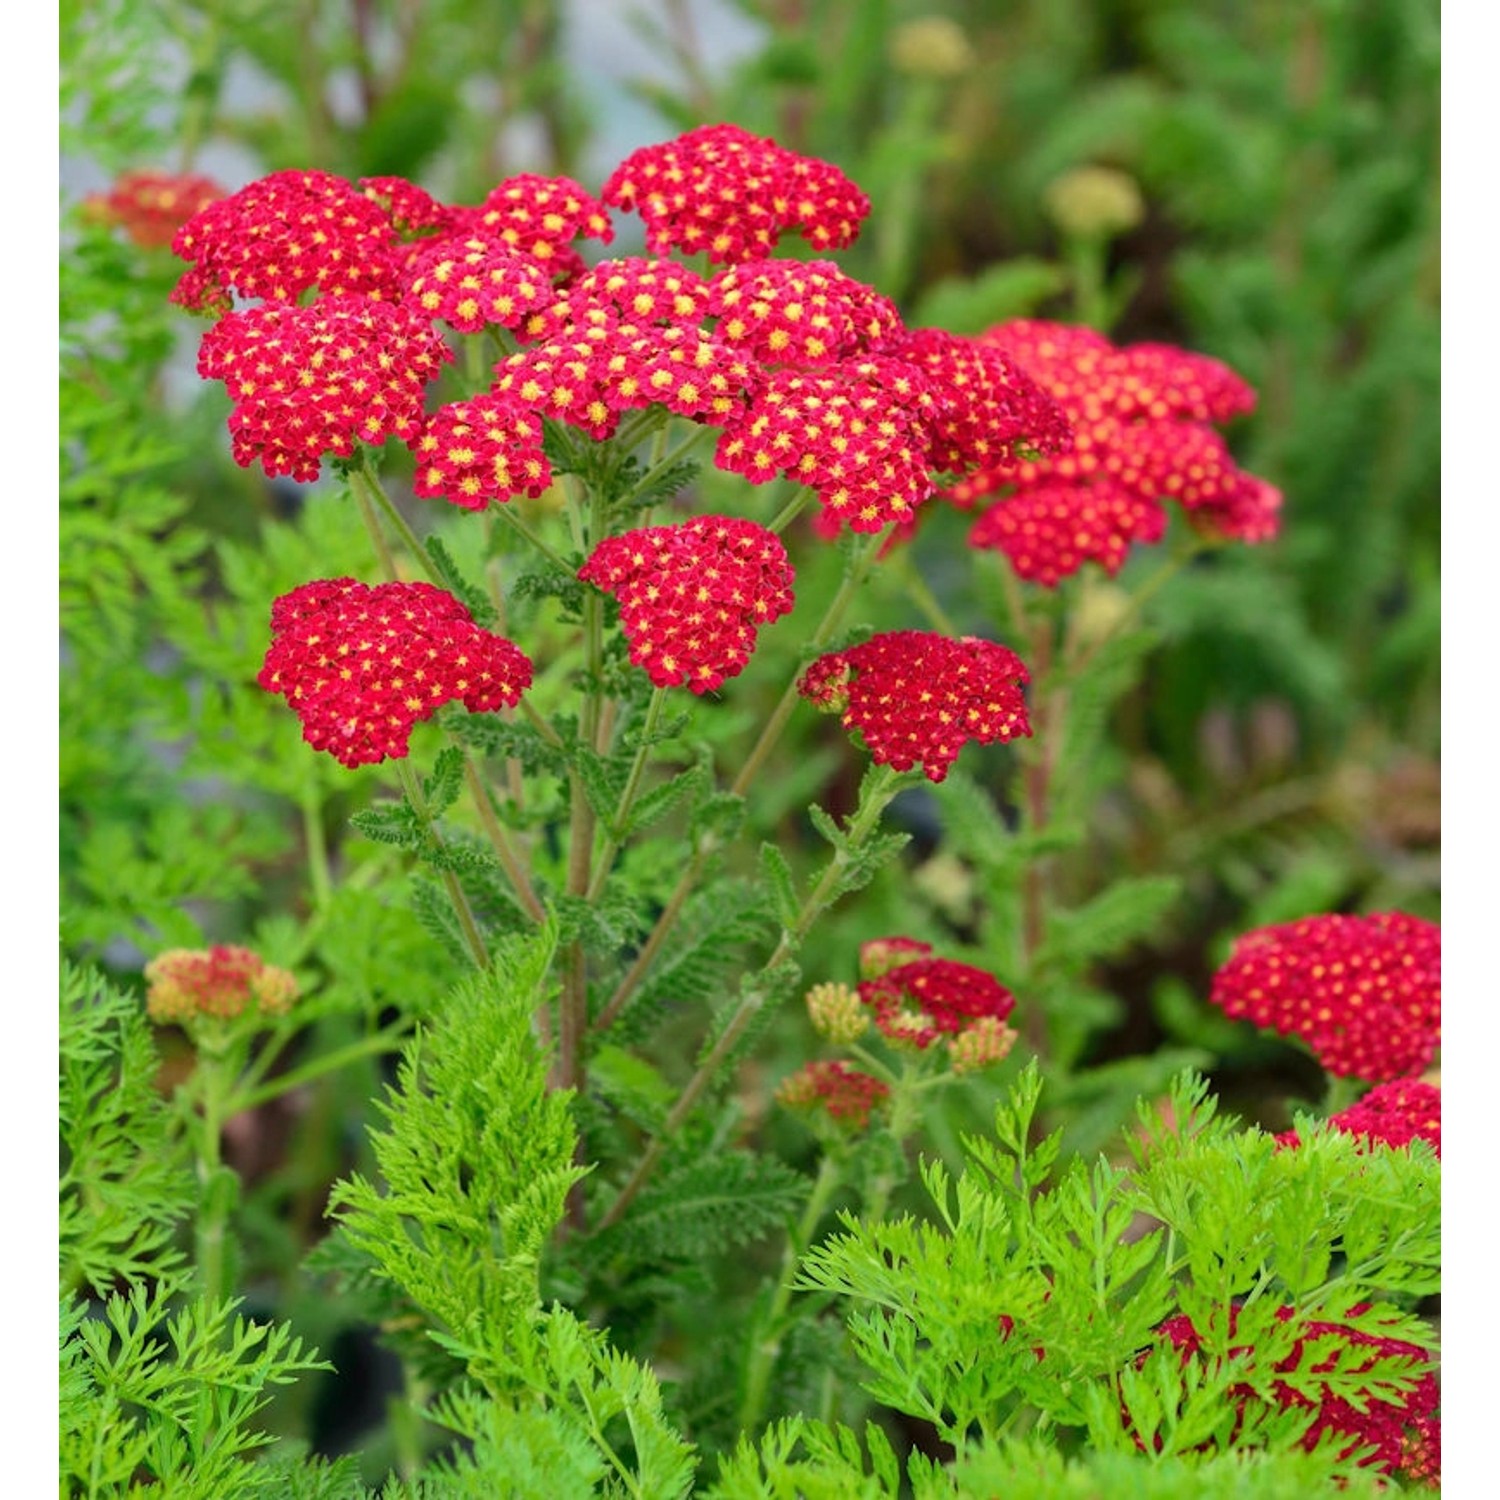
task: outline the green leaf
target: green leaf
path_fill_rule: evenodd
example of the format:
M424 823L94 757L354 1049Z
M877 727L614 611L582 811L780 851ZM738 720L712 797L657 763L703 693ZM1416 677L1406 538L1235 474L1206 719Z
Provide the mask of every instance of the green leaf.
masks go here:
M761 872L771 890L774 910L783 927L790 929L796 925L800 912L800 906L791 869L785 857L777 846L769 843L762 843L760 853Z
M431 534L425 540L426 550L438 574L442 587L459 599L479 626L491 630L498 618L496 610L485 589L464 576L439 534Z

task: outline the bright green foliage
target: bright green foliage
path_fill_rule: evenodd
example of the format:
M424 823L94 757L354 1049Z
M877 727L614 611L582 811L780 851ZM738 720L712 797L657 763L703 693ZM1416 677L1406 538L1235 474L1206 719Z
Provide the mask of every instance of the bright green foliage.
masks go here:
M325 1368L284 1325L254 1323L234 1314L240 1299L215 1304L199 1297L173 1310L181 1278L166 1278L149 1290L142 1285L108 1298L98 1318L79 1300L65 1301L62 1308L61 1415L61 1471L68 1493L91 1497L170 1493L188 1500L217 1500L224 1495L284 1495L273 1472L243 1463L244 1457L270 1440L251 1423L271 1399L273 1386L290 1384L300 1373Z
M114 988L93 972L65 964L61 979L60 1031L60 1100L61 1170L59 1216L60 1276L65 1291L105 1290L122 1278L138 1285L173 1271L182 1260L173 1242L176 1225L188 1214L196 1198L169 1107L155 1086L159 1060L140 997Z
M1314 1321L1427 1344L1425 1324L1400 1312L1400 1303L1437 1287L1438 1169L1427 1148L1364 1154L1352 1137L1324 1131L1297 1150L1278 1150L1272 1138L1219 1117L1202 1081L1184 1077L1159 1111L1144 1108L1134 1170L1073 1159L1056 1171L1060 1133L1028 1143L1041 1080L1032 1066L996 1112L995 1139L967 1140L968 1168L955 1180L939 1162L926 1162L922 1175L937 1219L865 1223L845 1214L845 1230L808 1252L802 1284L853 1300L848 1327L871 1393L894 1409L928 1420L956 1446L999 1437L1017 1419L1086 1432L1097 1450L1134 1450L1137 1434L1161 1454L1262 1445L1277 1452L1298 1442L1313 1413L1280 1410L1270 1389L1279 1378L1295 1388L1393 1400L1412 1383L1411 1365L1326 1339L1313 1339L1298 1373L1275 1374ZM1178 1311L1190 1317L1204 1339L1204 1355L1185 1360L1168 1344L1154 1349L1156 1325ZM1247 1385L1255 1392L1240 1416L1234 1394ZM1328 1473L1345 1471L1333 1447ZM1232 1331L1227 1312L1243 1299Z

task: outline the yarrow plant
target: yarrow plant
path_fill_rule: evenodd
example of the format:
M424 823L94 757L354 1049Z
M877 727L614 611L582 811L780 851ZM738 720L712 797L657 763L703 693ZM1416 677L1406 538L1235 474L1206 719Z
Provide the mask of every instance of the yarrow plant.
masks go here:
M634 151L593 193L570 177L515 174L471 204L445 203L407 179L284 169L229 194L185 180L170 248L186 266L170 300L206 318L196 368L226 393L230 457L270 478L336 481L367 544L266 588L254 682L279 703L266 740L294 749L314 903L303 926L266 924L268 964L249 948L168 949L146 964L146 1015L185 1032L194 1055L171 1099L126 1090L119 1104L182 1169L144 1220L108 1230L134 1278L148 1262L223 1341L240 1259L239 1174L225 1158L226 1127L337 1069L402 1049L359 1166L333 1186L315 1272L338 1282L398 1354L413 1411L450 1434L435 1460L405 1417L391 1496L462 1484L475 1493L686 1495L704 1457L719 1462L711 1494L869 1493L865 1449L887 1494L900 1487L885 1429L830 1425L868 1394L953 1449L953 1471L914 1452L906 1476L918 1496L997 1492L1033 1469L1015 1434L1084 1431L1099 1449L1208 1466L1240 1441L1319 1480L1358 1485L1369 1441L1387 1475L1436 1469L1436 1387L1407 1309L1435 1285L1435 1161L1411 1139L1437 1143L1436 1102L1411 1081L1438 1045L1438 929L1411 916L1319 917L1245 936L1213 981L1212 1005L1305 1040L1331 1073L1397 1081L1302 1138L1227 1127L1191 1078L1143 1126L1136 1171L1066 1159L1033 1112L1084 968L1140 923L1133 900L1067 913L1047 882L1068 705L1102 722L1113 682L1054 595L1089 561L1117 576L1134 544L1162 541L1175 505L1199 548L1275 537L1280 493L1238 467L1219 428L1254 406L1249 385L1210 357L1052 322L1013 320L973 337L906 324L903 306L828 258L854 245L873 205L839 167L725 123ZM1002 557L1007 643L955 628L918 574L926 517L983 504L969 542ZM67 1193L103 1204L132 1172L97 1060L109 1053L71 1000ZM1273 1289L1307 1346L1219 1382L1219 1426L1203 1434L1197 1313ZM73 1437L77 1468L111 1429L110 1339L147 1365L155 1303L113 1301L107 1335L77 1316L64 1353L92 1404ZM973 900L875 924L912 826L935 804L970 864L948 874ZM926 1126L1009 1085L991 1140L967 1134L964 1178L912 1157ZM342 797L388 789L352 821L383 852L350 874L328 858L324 779ZM764 1088L747 1062L797 993L826 1058L791 1057ZM131 1449L119 1468L170 1488L192 1459L170 1441ZM161 240L167 188L121 185L125 231ZM387 974L369 951L407 912L434 947ZM650 1362L712 1316L714 1336L663 1390ZM115 1002L122 1072L155 1066L139 1015ZM68 1248L75 1286L106 1292L103 1254L82 1236ZM289 1459L278 1475L357 1496L351 1474ZM608 257L615 211L640 216L648 254ZM256 1378L273 1383L308 1363L270 1334ZM974 889L1002 869L1010 881L1003 931ZM817 750L781 779L771 759L789 732ZM256 1445L250 1402L224 1419L237 1453ZM193 1220L191 1268L162 1251L181 1218ZM1244 1415L1249 1393L1312 1424ZM371 892L409 864L408 904ZM193 1381L191 1325L181 1324L180 1374ZM1403 1226L1386 1234L1372 1205L1396 1202ZM919 1176L936 1218L914 1222ZM794 233L813 259L776 254Z

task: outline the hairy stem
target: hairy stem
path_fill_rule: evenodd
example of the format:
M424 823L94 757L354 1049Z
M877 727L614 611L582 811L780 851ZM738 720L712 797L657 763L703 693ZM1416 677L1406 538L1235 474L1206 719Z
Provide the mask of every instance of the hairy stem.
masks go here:
M666 694L666 688L656 687L653 692L640 733L641 738L621 797L609 826L594 875L587 892L590 902L596 900L607 880L610 868L624 836L626 823L640 788L645 766L660 718Z
M546 912L533 887L524 865L497 816L489 792L469 755L464 753L465 780L487 837L523 908L534 922L545 922Z
M458 922L465 946L476 966L482 970L489 968L489 957L468 899L455 873L445 869L439 873ZM395 761L398 776L410 804L436 845L442 848L442 840L417 776L407 760Z

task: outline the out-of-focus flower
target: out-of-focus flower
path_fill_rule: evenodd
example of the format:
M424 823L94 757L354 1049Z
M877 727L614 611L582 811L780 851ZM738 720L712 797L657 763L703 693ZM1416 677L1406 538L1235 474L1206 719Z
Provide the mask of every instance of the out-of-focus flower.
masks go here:
M580 428L599 441L614 434L623 412L659 404L680 415L711 425L721 425L736 417L760 385L760 368L711 334L695 326L640 324L619 321L615 315L600 309L597 315L557 336L513 354L496 366L494 393L522 403L555 420Z
M82 205L86 214L95 219L122 227L135 243L150 248L170 246L180 227L207 205L225 196L225 189L207 176L143 169L122 174L106 193L90 195Z
M929 781L940 782L966 742L1001 743L1032 733L1021 688L1030 678L1021 660L1005 646L971 637L953 639L929 632L899 631L877 635L857 646L817 658L799 682L799 692L820 707L840 713L845 727L859 730L874 761L904 771L920 764Z
M936 14L915 18L896 27L891 32L888 53L891 64L898 71L913 77L945 80L959 77L972 70L976 59L974 50L962 28L950 18Z
M306 307L276 301L225 316L204 334L198 358L199 375L222 380L233 404L229 422L234 460L244 468L258 458L268 475L288 475L306 482L317 478L323 453L351 456L356 439L377 445L390 436L411 437L421 421L425 386L453 356L443 340L413 310L367 297L327 297Z
M472 237L441 239L422 249L415 257L405 277L405 301L431 320L441 319L459 331L473 333L491 325L515 330L537 310L551 303L554 294L549 270L532 256L498 241Z
M1384 1146L1401 1147L1416 1139L1427 1141L1441 1156L1440 1088L1426 1082L1412 1079L1398 1079L1379 1084L1354 1105L1330 1117L1327 1123L1332 1128ZM1280 1134L1276 1138L1282 1145L1297 1146L1301 1142L1296 1130Z
M1303 1039L1329 1072L1379 1082L1419 1073L1432 1057L1440 1039L1440 928L1404 913L1381 913L1368 916L1320 915L1251 931L1236 940L1229 960L1214 976L1210 999L1229 1015Z
M229 293L281 303L292 303L313 287L320 296L390 298L398 293L395 229L381 207L352 184L327 172L290 170L274 173L205 206L176 231L172 251L192 265L172 294L172 301L192 310L227 308Z
M217 945L205 950L174 949L163 952L148 962L144 971L148 986L146 1003L149 1016L160 1023L183 1022L201 1016L224 1020L236 1018L251 1006L268 1015L284 1015L300 992L295 977L287 970L265 963L254 951L241 946Z
M1138 184L1128 173L1104 166L1084 165L1071 169L1052 181L1044 191L1043 202L1049 216L1065 234L1083 238L1109 238L1137 227L1144 219L1145 205Z
M925 1049L941 1036L956 1039L980 1027L974 1043L953 1053L958 1072L1004 1057L1015 1037L999 1025L1013 1012L1015 997L989 972L954 960L923 956L895 966L874 978L862 980L858 988L860 1001L873 1010L876 1026L886 1038Z
M411 728L449 701L458 700L475 713L514 707L532 680L532 664L510 641L478 627L460 600L427 583L392 582L371 587L347 578L308 583L275 600L271 614L272 642L257 680L264 689L284 696L303 724L303 740L351 767L407 756Z
M714 453L716 466L762 484L781 474L815 490L826 517L835 530L844 523L856 532L874 533L907 518L935 489L928 460L935 401L928 381L919 369L903 361L870 356L828 363L811 370L780 369L727 425Z
M412 491L423 498L441 498L469 510L483 510L492 500L505 501L520 493L535 498L552 482L551 468L544 451L541 419L526 408L489 394L482 394L470 400L445 405L424 422L418 434L407 442L417 460Z
M870 207L868 198L834 165L798 154L728 123L700 127L672 140L636 150L609 177L600 193L605 203L639 213L645 223L647 247L660 254L679 246L686 254L706 252L712 263L735 262L769 256L784 230L796 228L819 250L844 248L853 242Z
M818 1061L809 1063L783 1081L776 1090L776 1100L784 1106L810 1112L821 1110L834 1120L856 1129L863 1129L868 1125L872 1112L890 1093L888 1086L872 1076L838 1061Z
M869 1018L856 991L841 983L822 983L811 988L805 998L809 1018L816 1031L837 1045L845 1045L859 1039L868 1028Z
M1437 1380L1431 1370L1424 1371L1404 1395L1394 1400L1368 1397L1363 1411L1327 1387L1314 1395L1300 1391L1287 1382L1277 1379L1263 1397L1286 1409L1315 1410L1316 1414L1300 1444L1310 1452L1329 1434L1350 1440L1340 1451L1344 1457L1363 1447L1375 1450L1360 1463L1389 1473L1436 1482L1438 1469L1439 1421ZM1375 1336L1336 1322L1309 1322L1290 1355L1275 1364L1275 1374L1297 1373L1301 1377L1334 1367L1335 1354L1303 1371L1304 1340L1331 1340L1370 1351L1369 1365L1378 1359L1407 1358L1414 1365L1429 1365L1433 1352L1402 1339ZM1203 1340L1189 1318L1179 1314L1161 1323L1157 1335L1182 1351L1184 1360L1202 1352ZM1265 1394L1265 1380L1231 1389L1240 1411L1257 1390ZM1296 1316L1294 1308L1288 1306L1277 1309L1277 1317L1284 1322ZM1237 1322L1237 1309L1230 1308L1231 1335ZM1255 1352L1244 1347L1232 1351L1241 1356ZM1366 1303L1351 1310L1359 1314L1369 1309Z
M817 260L809 262L760 259L729 267L709 284L708 313L719 319L715 332L733 346L746 348L757 358L770 364L815 365L869 351L900 328L900 316L894 304L874 289L846 275L832 262Z
M791 611L793 572L779 537L749 520L706 515L675 525L646 528L603 540L580 571L580 578L617 597L632 659L658 687L685 685L698 694L713 690L744 669L755 646L757 629Z

